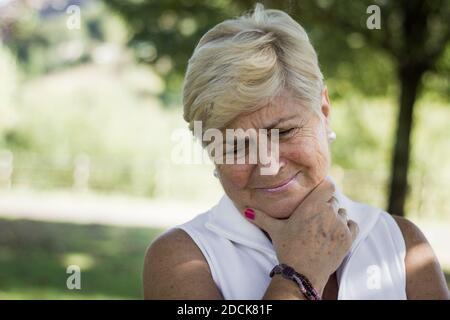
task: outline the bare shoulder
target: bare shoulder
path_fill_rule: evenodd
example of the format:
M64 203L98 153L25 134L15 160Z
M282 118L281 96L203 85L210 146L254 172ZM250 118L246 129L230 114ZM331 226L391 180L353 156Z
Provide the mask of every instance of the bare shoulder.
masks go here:
M393 215L394 220L396 221L403 235L405 241L406 251L405 263L406 269L406 289L408 299L449 299L450 297L444 275L437 258L431 246L422 232L414 223L407 219L402 217Z
M404 237L406 246L413 246L420 243L427 242L426 238L418 226L417 226L412 222L406 218L399 216L395 215L391 215L397 223L402 232L402 233Z
M180 229L173 229L159 237L151 244L147 250L145 257L143 275L144 299L222 299L221 294L214 282L208 264L201 251L189 235L184 231Z

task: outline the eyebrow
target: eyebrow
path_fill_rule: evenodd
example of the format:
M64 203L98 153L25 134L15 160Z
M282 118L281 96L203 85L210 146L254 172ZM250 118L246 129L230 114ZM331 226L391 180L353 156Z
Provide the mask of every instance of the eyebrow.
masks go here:
M281 118L277 120L276 120L265 127L262 129L266 129L269 130L274 128L279 125L279 124L284 122L292 118L292 116L289 116Z

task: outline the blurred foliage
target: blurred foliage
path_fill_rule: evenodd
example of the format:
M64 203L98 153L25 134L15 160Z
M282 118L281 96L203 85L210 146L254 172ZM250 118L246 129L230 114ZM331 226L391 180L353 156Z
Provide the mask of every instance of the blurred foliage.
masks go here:
M154 196L156 164L157 154L161 153L161 149L170 147L158 142L158 137L152 134L153 130L160 130L170 137L169 129L164 121L164 112L158 109L158 103L148 93L144 94L133 83L143 81L157 88L159 81L148 69L130 66L122 71L115 71L101 66L88 65L66 72L56 73L23 84L17 99L16 110L18 115L15 125L4 132L0 147L14 152L14 179L18 185L22 184L39 189L59 187L67 188L72 186L74 161L77 156L87 154L90 158L91 175L90 180L92 188L98 190L114 190L133 193L137 195Z
M293 1L259 1L268 7L284 10L300 23L307 31L318 53L320 62L333 99L350 95L356 90L367 96L383 96L392 94L397 89L396 74L396 64L402 56L412 55L407 48L402 34L401 25L404 15L400 5L395 1L353 1L344 3L332 0L310 1ZM111 7L122 16L129 26L130 44L135 47L137 57L146 62L156 65L160 64L171 66L160 70L166 81L168 89L163 95L167 98L172 95L179 97L179 90L188 60L196 44L204 33L219 22L239 15L254 8L256 1L232 0L214 0L206 2L198 0L184 1L173 0L169 1L145 0L137 2L132 0L107 0L106 4ZM429 36L425 45L430 55L448 31L447 25L441 25L450 14L450 6L448 1L430 2L433 11L429 24ZM447 49L429 73L429 78L433 81L427 81L427 88L447 97L449 96L450 53ZM370 30L366 27L367 7L374 4L380 5L382 17L382 30Z
M52 6L51 2L46 6L39 9L29 6L24 2L14 2L20 13L16 19L0 19L0 28L3 42L17 58L20 65L28 77L39 75L93 60L100 45L107 43L115 43L122 44L127 41L127 34L119 17L111 12L105 15L105 8L101 1L83 1L81 16L81 24L79 29L69 29L66 25L70 13L65 12L70 2Z
M3 133L5 130L13 125L15 112L14 108L19 75L16 64L15 58L6 47L3 46L0 41L0 139L3 139Z
M206 31L219 22L233 15L237 15L240 11L240 7L229 1L221 0L203 1L199 0L183 1L170 0L164 1L130 1L113 0L104 2L126 20L130 37L130 44L135 50L136 57L141 61L155 65L157 72L165 79L166 89L160 96L165 105L181 105L180 90L187 62L194 49L194 45Z

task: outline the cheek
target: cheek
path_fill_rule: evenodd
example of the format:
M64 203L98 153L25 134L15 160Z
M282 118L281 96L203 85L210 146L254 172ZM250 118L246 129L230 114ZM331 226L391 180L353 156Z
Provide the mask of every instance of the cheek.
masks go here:
M324 164L329 161L328 156L328 151L327 146L323 144L323 142L316 138L310 137L300 137L294 140L285 150L284 156L290 160L302 166L309 167L315 167Z
M221 168L220 173L223 186L229 186L234 189L238 188L239 189L244 189L248 183L254 166L252 165L225 165Z

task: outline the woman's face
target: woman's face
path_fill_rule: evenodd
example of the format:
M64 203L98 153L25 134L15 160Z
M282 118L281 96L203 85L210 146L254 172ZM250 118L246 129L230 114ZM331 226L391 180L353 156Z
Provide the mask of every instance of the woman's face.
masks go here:
M308 194L313 189L327 176L330 163L330 156L327 135L331 130L329 126L329 116L330 106L326 88L322 96L321 111L320 116L309 108L292 99L290 94L286 91L272 103L252 113L237 117L226 129L241 129L246 130L252 128L257 130L270 127L279 121L273 128L279 130L279 158L271 157L270 162L263 165L260 160L255 164L218 164L217 168L221 183L225 191L242 213L245 207L255 208L264 211L275 218L288 218ZM262 175L260 168L269 166L274 169L273 175ZM267 151L268 155L272 154Z

